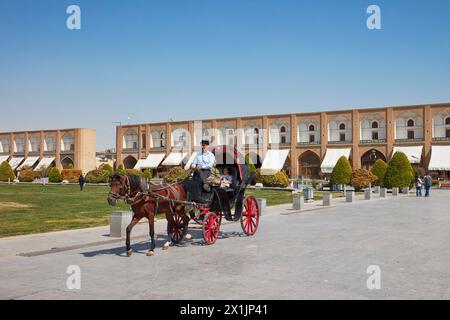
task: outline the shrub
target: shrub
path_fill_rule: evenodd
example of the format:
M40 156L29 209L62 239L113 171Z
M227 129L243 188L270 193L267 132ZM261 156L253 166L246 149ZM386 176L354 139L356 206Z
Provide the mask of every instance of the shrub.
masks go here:
M82 173L82 171L77 169L64 169L61 171L62 179L62 180L66 180L71 183L75 183L78 182L79 177Z
M74 169L74 168L73 164L69 164L67 167L67 169L70 169L68 170Z
M278 172L274 175L261 175L260 169L256 169L256 173L255 180L256 183L261 183L264 185L262 186L271 187L281 187L286 188L289 184L289 179L287 175L284 171L280 171Z
M109 171L102 169L96 169L88 172L86 176L86 182L89 183L108 183L110 174Z
M139 170L131 169L127 169L125 170L126 174L130 174L138 176L143 176L143 172Z
M45 178L49 177L49 173L52 168L51 166L45 166L47 167L42 167L36 171L38 175L39 178Z
M384 186L388 188L398 187L399 188L408 187L412 187L414 184L414 175L412 167L406 155L402 152L396 152L393 156L391 160L389 161L383 181Z
M127 173L122 164L120 164L116 170L113 172L116 174L125 174Z
M100 165L99 169L103 170L108 172L109 175L112 175L114 170L113 169L109 164L104 164Z
M60 172L58 168L54 167L52 168L51 168L48 175L49 179L49 182L56 183L58 183L62 181L62 177Z
M371 169L372 174L376 176L376 181L375 179L374 185L380 186L382 184L386 170L388 166L387 163L380 159L379 159L377 160L376 160L372 168Z
M26 168L21 169L18 178L20 182L32 182L36 179L39 178L39 173L34 171L33 170L33 169L29 167L24 167Z
M371 171L364 169L357 169L353 171L351 179L351 185L358 191L364 188L368 187L375 182L377 178Z
M341 156L337 162L331 174L330 181L331 184L342 184L346 185L350 183L352 174L352 168L349 161L345 156Z
M188 178L190 173L190 171L188 170L186 170L181 167L173 167L175 168L171 168L168 174L164 177L164 181L169 183L181 181Z
M8 180L12 182L15 178L15 174L10 165L7 161L5 161L0 164L0 181L8 181Z
M151 180L152 178L152 170L150 169L145 169L143 173L143 177L147 180Z

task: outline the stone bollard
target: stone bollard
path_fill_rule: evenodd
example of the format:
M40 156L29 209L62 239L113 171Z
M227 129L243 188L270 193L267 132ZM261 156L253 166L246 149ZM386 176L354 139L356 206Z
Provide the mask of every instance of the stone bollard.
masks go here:
M366 200L371 200L372 198L372 191L369 187L369 189L366 189L364 193L365 199Z
M132 212L126 211L115 211L117 212L112 212L110 216L110 237L122 237L126 236L126 229L127 227L130 223L132 219Z
M374 193L378 194L379 193L380 193L381 188L379 187L381 186L375 186L374 189Z
M331 206L332 200L332 193L330 192L326 192L324 193L323 194L323 206Z
M351 190L347 190L349 191L346 191L346 202L354 202L355 198L355 192Z
M387 196L387 189L385 188L380 188L380 198L386 198Z
M302 210L304 206L304 197L300 194L293 194L292 199L293 209L296 210Z
M260 216L263 215L264 212L266 208L266 199L264 198L256 198L257 204L258 202L259 210L259 214Z
M402 190L402 193L406 195L410 194L409 193L409 188L408 187L404 187Z
M397 187L393 187L392 190L392 195L394 196L398 196L399 190L399 188Z

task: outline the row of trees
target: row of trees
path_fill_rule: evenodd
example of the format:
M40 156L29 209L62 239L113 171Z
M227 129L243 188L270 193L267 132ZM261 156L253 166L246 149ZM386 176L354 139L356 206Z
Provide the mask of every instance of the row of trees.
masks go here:
M388 188L399 187L399 188L408 187L412 187L414 184L414 171L406 155L402 152L396 152L387 164L382 160L377 160L371 170L361 169L352 170L350 163L346 157L341 157L336 164L331 174L330 181L333 184L342 184L346 185L350 184L358 190L366 188L370 185L376 185Z

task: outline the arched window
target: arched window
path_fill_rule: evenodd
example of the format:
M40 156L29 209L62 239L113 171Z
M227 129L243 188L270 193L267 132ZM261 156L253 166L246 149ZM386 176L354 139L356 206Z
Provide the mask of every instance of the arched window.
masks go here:
M134 130L130 129L125 133L124 138L124 149L138 149L138 135Z
M447 117L445 120L445 124L448 125L450 125L450 117Z
M315 131L315 126L311 124L310 126L309 124L309 131Z
M33 136L29 138L29 148L30 152L39 152L40 150L40 138L37 136Z
M65 133L62 138L61 141L61 151L74 151L74 139L73 135L69 133Z
M160 147L165 147L165 134L166 133L162 132L160 134L160 141L159 143Z
M17 137L14 139L15 147L15 152L24 152L24 138L22 137Z
M0 152L5 153L9 153L10 149L10 141L8 137L2 137L0 141Z
M379 125L377 121L373 121L372 124L372 128L375 129L379 127Z
M46 135L44 139L44 151L50 152L56 150L56 140L54 135Z
M286 128L287 127L283 126L280 128L280 132L282 133L286 133Z
M414 120L410 119L407 121L407 126L409 127L413 127L414 125Z
M341 130L345 130L346 128L345 124L343 123L342 122L339 126L340 131Z

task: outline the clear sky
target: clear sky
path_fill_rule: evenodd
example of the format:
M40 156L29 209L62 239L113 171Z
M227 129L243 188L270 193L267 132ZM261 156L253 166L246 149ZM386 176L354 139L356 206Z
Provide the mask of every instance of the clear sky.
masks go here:
M271 0L86 0L80 1L52 0L0 0L0 131L55 128L88 127L97 129L97 149L114 146L114 121L128 123L209 118L231 116L299 112L361 107L440 102L450 102L450 0L333 1ZM381 7L382 30L368 30L366 26L367 8L372 3ZM81 7L81 30L68 30L66 26L67 8L71 3Z

